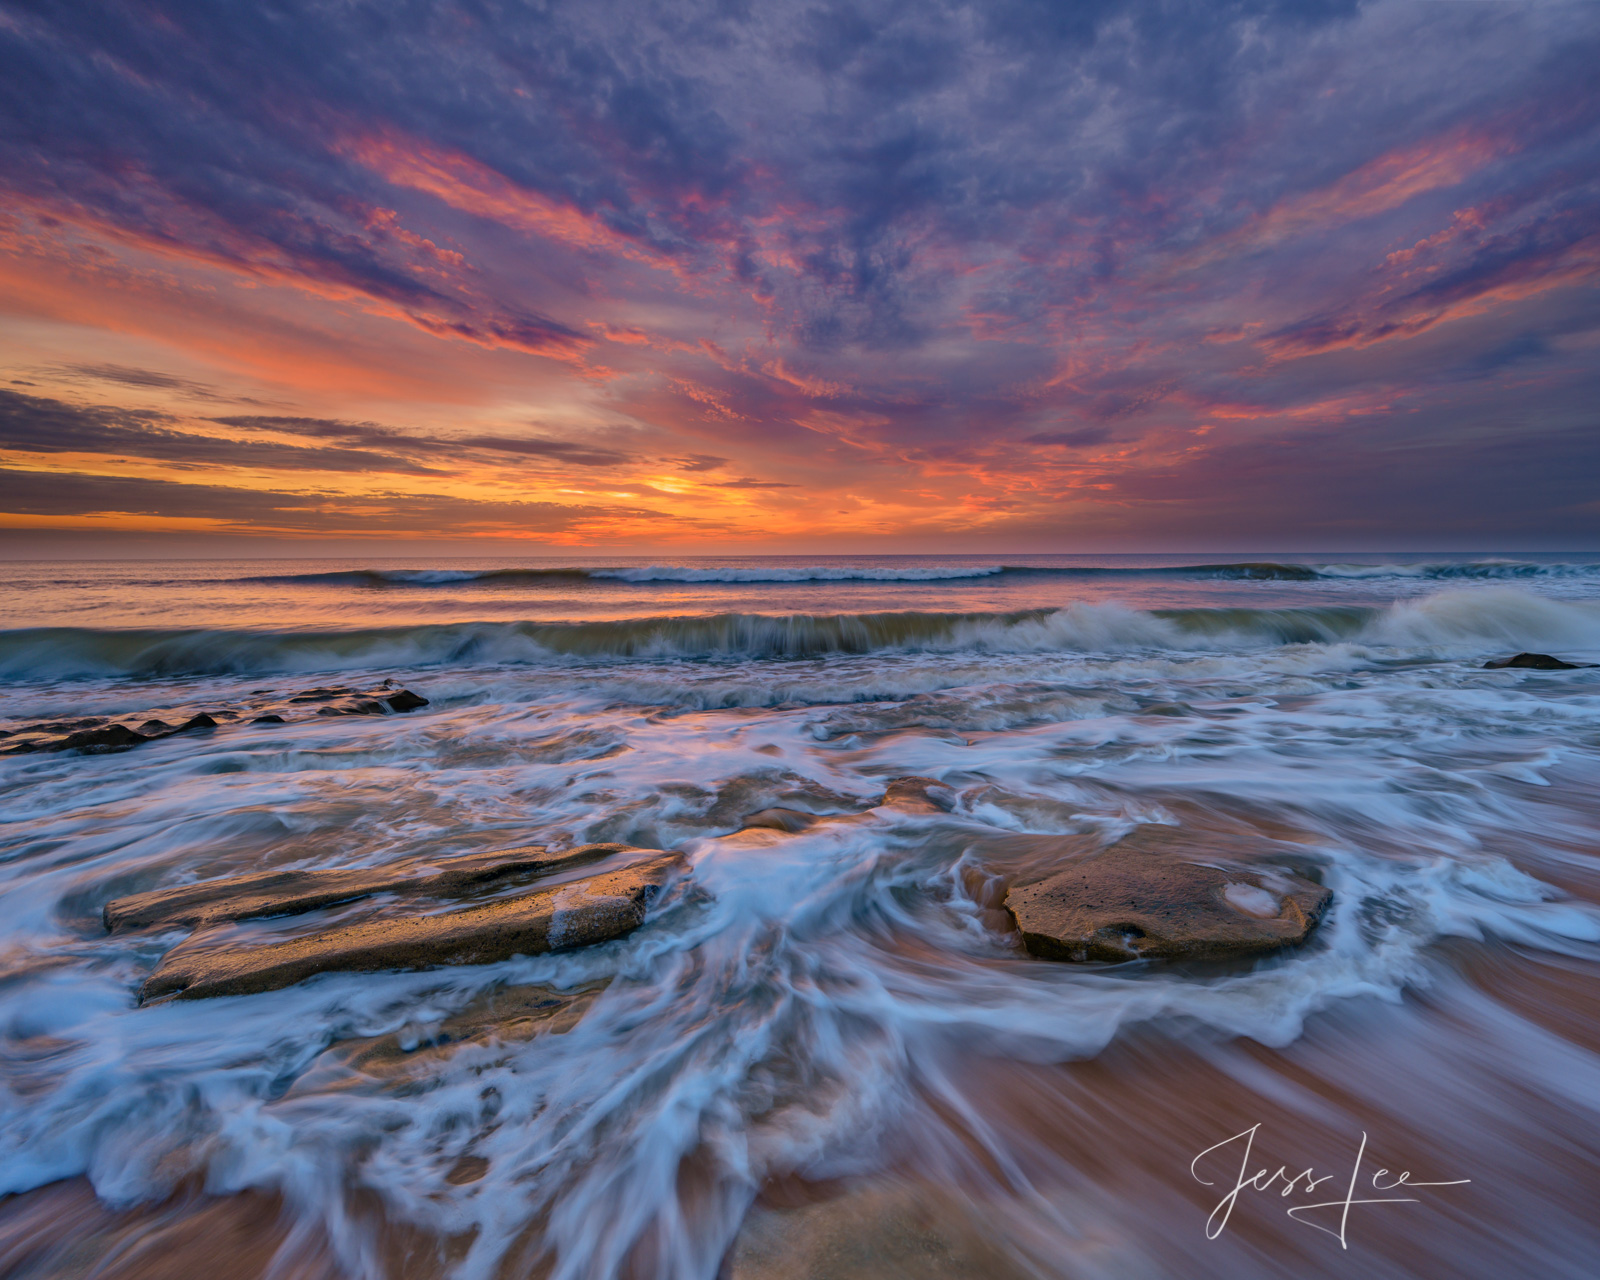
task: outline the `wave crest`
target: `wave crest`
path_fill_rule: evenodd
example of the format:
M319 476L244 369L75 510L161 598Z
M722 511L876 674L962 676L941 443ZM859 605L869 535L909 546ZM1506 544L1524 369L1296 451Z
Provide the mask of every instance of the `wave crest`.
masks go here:
M1600 603L1551 601L1510 587L1451 592L1384 607L1328 606L1281 609L1185 609L1141 611L1110 604L998 613L730 614L573 623L465 623L315 632L50 628L0 632L0 680L25 680L127 676L140 677L349 670L389 667L639 659L801 658L885 652L1110 653L1132 651L1251 651L1287 644L1357 643L1467 654L1509 648L1591 649L1600 646Z

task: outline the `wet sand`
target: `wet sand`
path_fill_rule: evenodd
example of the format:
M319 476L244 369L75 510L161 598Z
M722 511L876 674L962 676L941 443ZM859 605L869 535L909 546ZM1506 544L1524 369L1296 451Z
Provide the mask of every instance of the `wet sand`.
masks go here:
M1220 1039L1196 1026L1189 1035L1131 1029L1093 1060L1052 1066L958 1054L920 1088L927 1108L919 1122L885 1138L881 1168L817 1182L797 1173L767 1182L720 1269L728 1280L867 1280L871 1277L1009 1280L1013 1277L1343 1277L1571 1277L1600 1241L1593 1215L1600 1133L1593 1104L1561 1095L1561 1055L1600 1053L1600 966L1505 945L1451 942L1434 949L1435 985L1398 1003L1350 1001L1311 1020L1302 1039L1284 1048ZM191 1185L161 1204L117 1209L98 1201L83 1179L71 1179L0 1203L0 1273L17 1280L154 1280L183 1275L334 1280L349 1273L318 1230L297 1226L273 1194L208 1195ZM1190 1162L1208 1146L1260 1125L1248 1168L1337 1175L1317 1197L1246 1190L1218 1239L1205 1239L1206 1219L1240 1167L1237 1142L1198 1170L1220 1182L1210 1189L1191 1177ZM1356 1198L1369 1198L1376 1170L1411 1170L1414 1181L1471 1178L1470 1185L1415 1190L1419 1202L1352 1206L1345 1242L1287 1216L1286 1207L1342 1197L1364 1132L1369 1136ZM390 1220L376 1230L384 1273L401 1280L446 1276L460 1248ZM503 1263L499 1275L540 1275L536 1230ZM624 1275L652 1275L649 1247L639 1248ZM375 1219L376 1205L356 1194L350 1212ZM684 1203L692 1208L692 1159L684 1169ZM1315 1219L1336 1230L1337 1209Z

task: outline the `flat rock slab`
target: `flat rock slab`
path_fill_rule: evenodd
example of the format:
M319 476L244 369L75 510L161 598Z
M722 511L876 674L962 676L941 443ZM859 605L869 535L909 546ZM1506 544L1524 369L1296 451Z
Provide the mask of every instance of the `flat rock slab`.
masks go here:
M1182 855L1181 829L1145 827L1098 852L1077 859L1045 877L1008 889L1004 902L1030 954L1051 960L1116 962L1134 959L1218 959L1267 952L1302 942L1322 918L1332 899L1331 891L1289 871L1270 867L1220 866L1186 860Z
M531 955L592 945L625 935L642 924L647 909L670 873L683 862L678 855L662 855L651 861L550 889L439 914L370 920L319 934L265 945L205 947L203 934L169 952L141 988L140 1002L170 995L188 999L255 993L280 989L327 971L361 972L494 963L518 955Z
M563 851L523 848L453 859L440 871L426 871L413 862L370 869L267 872L152 891L113 900L104 907L103 918L107 930L147 927L205 927L244 919L299 914L381 893L440 898L457 897L522 877L542 876L585 865L631 848L620 844L594 844Z

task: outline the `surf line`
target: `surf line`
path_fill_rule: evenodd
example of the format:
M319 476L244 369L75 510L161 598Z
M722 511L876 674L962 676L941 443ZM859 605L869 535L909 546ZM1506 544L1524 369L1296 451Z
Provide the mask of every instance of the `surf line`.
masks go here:
M1253 1174L1248 1173L1252 1148L1261 1124L1257 1124L1202 1151L1190 1164L1190 1175L1206 1187L1217 1183L1202 1176L1197 1167L1206 1157L1243 1140L1243 1147L1238 1172L1232 1189L1225 1194L1207 1218L1205 1230L1208 1241L1217 1239L1226 1227L1241 1193L1247 1189L1263 1192L1276 1189L1281 1199L1296 1193L1315 1194L1321 1184L1333 1181L1336 1174L1317 1176L1311 1167L1291 1176L1286 1165L1271 1173L1263 1166ZM1342 1249L1348 1249L1347 1231L1351 1208L1355 1205L1421 1203L1417 1197L1390 1195L1357 1199L1357 1191L1369 1138L1364 1130L1342 1198L1287 1207L1286 1215L1338 1239ZM1421 1182L1412 1181L1409 1170L1396 1174L1381 1167L1371 1174L1370 1186L1380 1192L1470 1184L1470 1179ZM1338 1210L1338 1229L1312 1221L1304 1216L1320 1210Z

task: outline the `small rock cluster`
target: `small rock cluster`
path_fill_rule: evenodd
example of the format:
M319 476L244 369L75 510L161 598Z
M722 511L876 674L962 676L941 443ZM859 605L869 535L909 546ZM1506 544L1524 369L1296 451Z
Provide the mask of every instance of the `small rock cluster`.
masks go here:
M25 725L11 730L0 729L0 754L15 754L78 751L87 754L117 753L156 740L182 734L217 729L226 723L283 724L316 703L316 716L375 715L406 712L429 705L427 699L388 680L381 686L366 692L340 686L310 689L285 699L269 699L251 704L241 710L220 709L194 714L176 725L158 718L146 719L135 727L104 717Z

